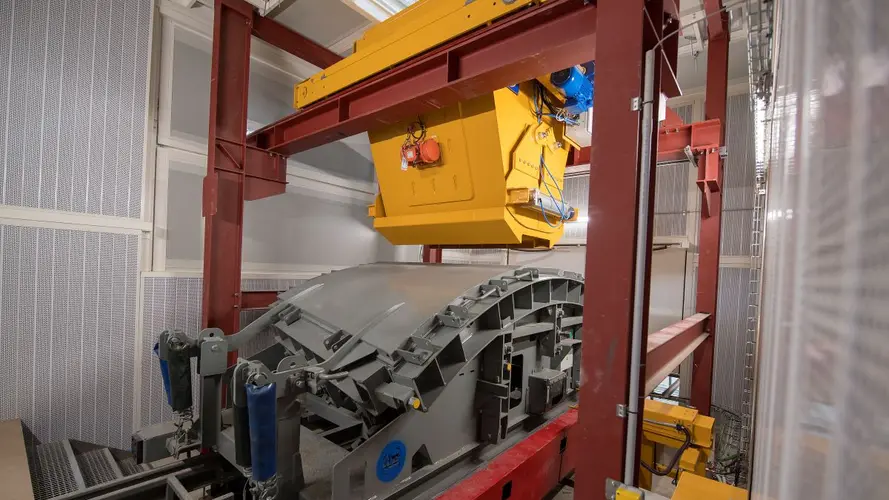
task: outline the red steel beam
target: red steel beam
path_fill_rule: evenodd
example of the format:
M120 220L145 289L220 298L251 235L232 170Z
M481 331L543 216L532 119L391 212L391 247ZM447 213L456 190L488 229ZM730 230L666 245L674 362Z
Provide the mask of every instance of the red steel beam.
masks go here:
M720 120L708 120L687 125L669 126L661 126L659 136L658 162L687 160L684 147L688 146L695 155L708 153L714 149L718 150L720 144L721 124Z
M553 0L524 10L411 60L330 97L253 133L249 143L286 155L290 155L403 119L425 113L488 93L515 83L595 59L597 17L595 5L582 0Z
M422 261L425 263L442 263L442 248L438 246L424 245L422 252Z
M242 0L215 0L207 172L203 187L203 213L205 219L204 269L202 319L203 327L218 327L226 334L236 333L240 329L241 285L241 262L244 202L283 193L286 186L286 165L284 157L246 145L247 110L251 33L254 14L253 7ZM230 353L229 362L234 363L237 353Z
M567 166L589 165L591 158L591 147L585 147L578 149L572 147L569 151L569 154L566 167Z
M680 161L686 160L685 147L689 146L695 155L718 153L720 143L721 125L720 120L708 120L687 125L683 123L676 113L668 108L667 119L659 129L657 162ZM591 155L591 147L584 147L579 150L572 148L569 154L567 165L572 166L589 164ZM712 172L701 178L716 180L717 174L715 167ZM718 186L713 189L718 190Z
M728 13L726 12L716 13L723 9L723 0L704 0L704 7L707 18L708 40L712 42L715 39L724 36L728 36L729 32Z
M278 291L241 291L241 298L240 309L244 310L265 309L278 300L278 295L282 292Z
M636 429L627 429L626 420L617 416L617 407L628 403L630 367L630 343L634 305L647 310L648 290L642 304L634 304L634 272L645 273L646 290L649 286L650 266L635 271L634 261L638 215L637 205L641 151L641 111L632 111L631 101L642 96L644 52L656 44L659 33L652 33L644 9L654 19L662 19L663 2L652 0L599 0L598 5L598 37L608 42L598 45L596 63L596 103L594 109L593 155L590 172L589 212L586 253L587 280L609 284L608 294L586 294L584 308L582 371L586 377L580 388L581 405L577 427L579 450L585 450L582 457L577 457L576 498L601 498L606 478L623 480L626 432L641 434L641 418ZM653 191L657 145L657 112L652 116L651 159L651 185ZM654 93L660 93L660 55L656 54ZM647 209L649 220L653 219L653 194ZM647 332L647 314L643 314L642 332ZM650 223L647 237L650 249L652 236ZM641 439L637 439L637 456ZM639 398L643 391L640 383Z
M711 317L706 314L699 313L649 335L647 346L647 357L645 369L646 377L645 392L646 396L651 393L658 384L702 343L708 335L704 330Z
M698 313L708 313L714 320L708 322L706 331L711 335L694 351L691 396L691 402L703 415L710 415L711 409L713 363L716 329L721 224L722 196L721 189L724 170L724 163L719 153L705 155L704 165L699 165L699 184L702 188L702 205L706 207L702 212L699 233L699 257L696 305ZM705 102L705 120L720 120L719 145L724 145L727 101L727 82L729 43L730 34L727 28L727 14L723 13L707 25L723 27L715 32L711 27L708 54ZM714 192L707 183L701 184L702 171L715 168L715 184L717 188ZM716 11L723 6L720 0L707 0L708 12Z
M567 449L573 440L568 437L569 430L576 424L578 413L576 409L572 409L501 454L482 469L437 497L437 500L501 500L507 498L511 500L538 500L545 497L552 490L574 469L573 465L565 463L571 455ZM603 482L601 490L605 491Z
M663 132L665 127L678 127L686 124L681 117L672 109L672 108L666 107L666 115L665 119L661 125L660 131ZM659 153L660 155L660 150L664 147L659 144Z
M252 34L258 38L320 68L326 68L340 61L342 57L310 39L298 33L291 30L273 19L261 16L258 12L254 12L252 28Z

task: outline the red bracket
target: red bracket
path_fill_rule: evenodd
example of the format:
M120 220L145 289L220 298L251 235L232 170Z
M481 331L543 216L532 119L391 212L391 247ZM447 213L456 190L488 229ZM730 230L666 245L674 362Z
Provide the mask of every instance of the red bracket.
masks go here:
M703 195L702 212L704 217L710 217L710 195L721 191L723 172L720 160L720 143L722 131L721 120L713 119L686 125L673 125L676 119L668 119L660 129L658 144L658 162L683 161L694 161L698 169L698 175L697 184Z

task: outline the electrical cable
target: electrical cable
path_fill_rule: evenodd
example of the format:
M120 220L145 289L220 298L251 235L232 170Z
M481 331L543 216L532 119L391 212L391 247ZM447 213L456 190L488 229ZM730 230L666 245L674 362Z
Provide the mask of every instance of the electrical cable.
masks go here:
M542 180L542 183L552 201L559 213L561 223L570 218L566 214L566 205L565 205L563 193L558 183L546 164L544 158L543 154L540 155L540 163L542 168L548 174L559 193L559 200L557 201L545 179ZM537 200L539 205L545 222L551 227L555 228L559 227L559 224L554 224L549 221L541 200Z
M691 445L692 438L690 433L686 427L678 423L674 425L676 429L681 431L685 434L684 442L676 452L665 470L660 470L657 464L649 465L642 461L639 462L644 468L653 474L659 476L666 476L670 474L676 466L685 450ZM646 419L645 421L659 425L669 426L670 425L659 422Z

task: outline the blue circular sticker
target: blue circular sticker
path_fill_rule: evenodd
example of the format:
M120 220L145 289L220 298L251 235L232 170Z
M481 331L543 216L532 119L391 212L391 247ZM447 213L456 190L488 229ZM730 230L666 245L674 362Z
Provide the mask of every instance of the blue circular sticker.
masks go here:
M405 444L399 440L393 440L386 444L379 456L376 467L376 473L379 480L383 482L390 482L397 478L401 472L405 464L406 456L407 452Z

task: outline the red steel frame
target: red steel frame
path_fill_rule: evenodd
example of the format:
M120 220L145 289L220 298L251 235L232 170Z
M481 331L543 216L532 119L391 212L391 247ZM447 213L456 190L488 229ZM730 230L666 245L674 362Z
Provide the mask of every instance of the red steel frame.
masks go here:
M228 335L240 329L240 309L268 306L275 299L273 293L241 295L241 278L243 219L244 202L284 193L286 185L286 157L247 144L247 108L251 36L255 35L278 47L319 66L326 67L340 59L337 55L272 20L263 18L256 13L251 5L241 0L216 0L214 18L207 175L204 180L203 199L203 214L205 218L205 240L202 318L204 327L219 327ZM237 353L230 353L229 362L234 363Z
M586 160L592 162L586 271L591 282L608 284L608 294L587 294L585 304L582 406L555 420L454 488L444 498L501 498L503 485L514 480L513 498L539 498L573 469L577 469L577 498L600 498L607 478L621 479L626 432L641 433L641 418L636 429L627 429L626 421L616 415L617 405L627 403L634 272L645 272L646 292L642 308L647 311L650 268L634 270L633 256L636 240L641 113L630 108L631 99L641 96L644 52L657 46L655 94L678 95L675 76L677 41L678 22L673 2L661 0L553 0L523 10L383 72L247 136L246 119L251 35L258 37L322 68L336 62L340 57L269 19L259 17L244 0L215 0L208 167L204 188L205 242L203 323L231 334L239 329L239 310L262 307L275 300L275 292L240 292L240 281L244 202L284 193L287 156L384 124L448 105L576 64L596 59L597 67L595 121L598 125ZM651 135L651 186L655 186L655 162L691 145L699 158L699 180L705 209L702 215L697 303L700 314L650 336L640 369L644 381L672 361L693 341L709 333L696 351L691 400L704 413L709 413L718 268L722 169L718 146L724 143L728 33L725 15L710 30L707 100L707 123L685 126L670 117L669 127ZM425 247L424 262L440 261L441 249ZM708 13L721 8L721 0L707 0ZM646 212L653 218L653 195ZM575 153L575 162L582 160L583 151ZM658 130L655 116L650 130ZM652 242L651 224L646 239ZM599 36L608 42L597 46Z
M702 214L699 232L699 255L696 305L698 312L710 314L712 319L705 330L711 335L694 351L693 360L691 402L703 415L711 414L712 382L718 288L722 209L722 192L724 161L717 148L705 155L704 166L699 165L698 185L702 192ZM724 145L727 101L728 62L730 35L727 12L722 11L722 0L705 0L705 9L709 17L708 28L709 39L705 102L705 120L718 120L720 124L718 145Z
M426 245L422 247L422 262L427 263L442 263L442 247Z

